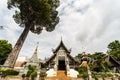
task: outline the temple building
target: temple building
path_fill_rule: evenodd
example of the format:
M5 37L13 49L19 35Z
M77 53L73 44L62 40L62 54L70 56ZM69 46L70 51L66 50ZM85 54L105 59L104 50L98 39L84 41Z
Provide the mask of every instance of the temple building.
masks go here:
M48 66L49 70L47 72L47 76L49 77L56 76L57 75L57 71L61 70L65 71L66 75L72 77L77 77L78 73L79 72L75 71L75 69L73 68L75 68L77 63L79 62L77 61L70 55L71 51L71 49L68 50L64 44L62 40L61 39L60 43L56 49L52 49L53 54L46 62Z
M31 58L27 59L25 63L27 64L23 65L22 69L20 70L20 74L26 74L28 70L28 66L31 65L32 66L36 66L36 67L38 71L39 74L40 72L42 60L41 61L38 57L38 46L37 46L34 52L34 53Z
M96 61L94 59L90 58L86 52L83 52L81 58L80 62L80 66L88 67L87 66L88 64L92 64Z

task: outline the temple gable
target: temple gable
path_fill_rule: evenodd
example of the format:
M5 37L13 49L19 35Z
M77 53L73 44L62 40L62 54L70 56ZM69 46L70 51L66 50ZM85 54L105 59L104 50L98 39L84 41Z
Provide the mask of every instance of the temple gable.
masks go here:
M51 58L48 59L47 64L49 68L50 69L54 69L55 72L59 70L63 70L67 72L66 73L69 73L70 71L70 69L74 69L76 65L77 61L70 55L71 49L68 50L66 46L64 44L62 40L61 40L59 45L58 45L56 49L52 49L53 54L54 53L51 57ZM66 74L68 75L70 74Z

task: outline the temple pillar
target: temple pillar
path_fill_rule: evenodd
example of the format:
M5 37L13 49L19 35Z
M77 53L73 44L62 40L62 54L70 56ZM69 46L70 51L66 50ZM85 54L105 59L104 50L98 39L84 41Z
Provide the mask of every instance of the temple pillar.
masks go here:
M57 65L55 63L54 68L54 70L57 71Z
M69 71L70 69L69 62L67 58L66 60L66 71Z

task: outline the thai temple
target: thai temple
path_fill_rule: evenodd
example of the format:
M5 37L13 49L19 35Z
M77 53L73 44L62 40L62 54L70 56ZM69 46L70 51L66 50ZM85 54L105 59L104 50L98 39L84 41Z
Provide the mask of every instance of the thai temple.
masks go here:
M61 39L60 43L56 49L52 49L53 54L46 62L48 66L49 70L47 72L47 76L49 77L56 76L57 75L57 71L60 70L61 70L65 71L66 75L72 77L77 77L78 73L75 69L76 66L79 62L73 58L70 54L71 53L71 49L67 49L67 48L64 44L62 40Z

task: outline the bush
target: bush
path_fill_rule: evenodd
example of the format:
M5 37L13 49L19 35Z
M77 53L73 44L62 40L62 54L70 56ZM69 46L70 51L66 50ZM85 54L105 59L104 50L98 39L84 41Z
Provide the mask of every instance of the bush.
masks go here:
M14 70L5 70L7 71L2 71L2 75L18 75L20 73Z
M87 76L87 67L81 67L83 66L79 67L78 66L77 70L79 73L78 77L77 75L78 78L82 77L83 78L87 78L88 74Z
M37 77L37 72L34 72L32 73L31 74L32 77Z
M48 75L44 72L41 72L40 75L41 78L43 78L47 76Z

